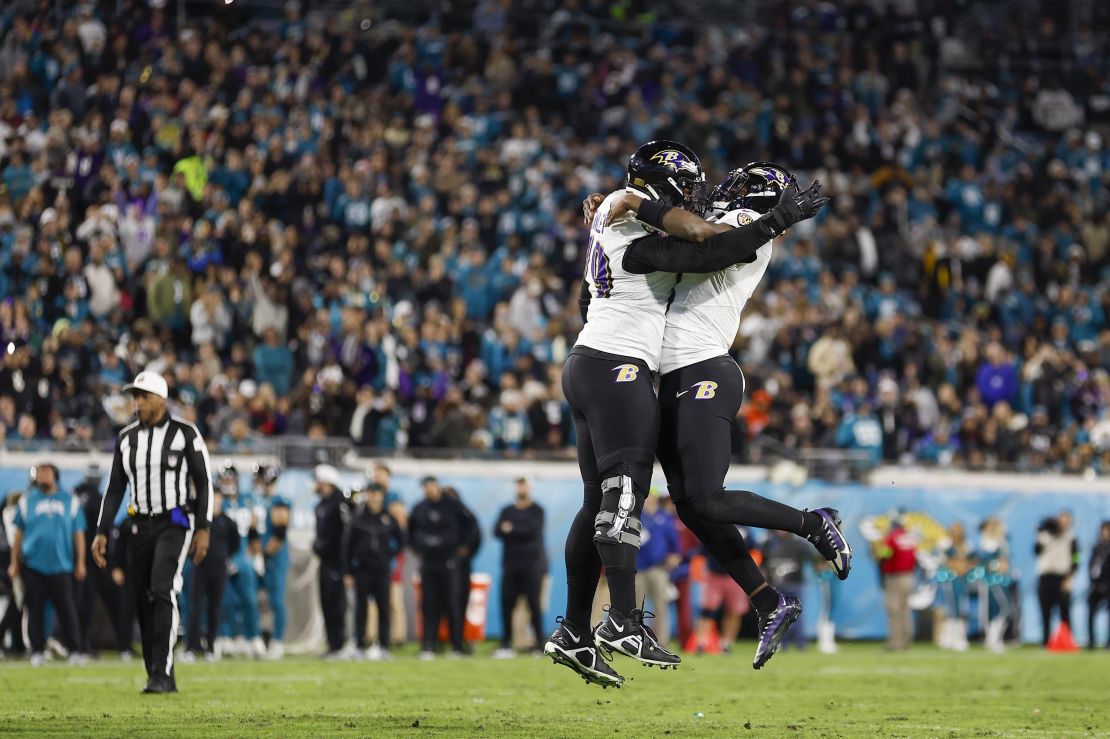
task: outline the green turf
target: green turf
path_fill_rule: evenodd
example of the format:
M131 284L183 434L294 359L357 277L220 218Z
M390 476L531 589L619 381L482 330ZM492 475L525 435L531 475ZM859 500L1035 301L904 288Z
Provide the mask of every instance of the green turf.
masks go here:
M622 658L615 664L630 679L620 691L587 686L564 668L534 657L499 662L483 656L457 661L418 662L407 649L392 663L325 663L304 657L279 663L238 661L179 666L180 695L139 696L141 666L108 659L79 669L56 663L35 670L24 662L0 663L0 735L295 736L534 736L538 737L785 736L1110 736L1110 653L1055 655L1028 648L997 656L978 651L949 655L924 646L907 654L889 655L874 645L844 645L840 654L782 653L759 673L750 669L751 644L742 644L734 656L688 657L679 671L648 670Z

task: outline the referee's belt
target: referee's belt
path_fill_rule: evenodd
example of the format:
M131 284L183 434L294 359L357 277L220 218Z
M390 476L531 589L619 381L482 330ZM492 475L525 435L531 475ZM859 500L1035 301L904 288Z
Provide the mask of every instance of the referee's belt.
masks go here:
M168 511L156 513L142 513L133 507L129 507L128 514L131 518L142 520L156 521L159 520L167 520L171 517L172 513Z

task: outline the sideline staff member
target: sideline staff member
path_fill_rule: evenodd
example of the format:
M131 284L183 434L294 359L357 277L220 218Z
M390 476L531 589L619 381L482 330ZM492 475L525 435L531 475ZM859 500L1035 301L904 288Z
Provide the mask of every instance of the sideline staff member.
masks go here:
M119 432L107 491L103 499L92 549L97 566L106 566L107 537L126 486L131 492L129 508L131 535L128 545L129 572L133 580L143 651L148 678L144 693L170 693L177 692L173 667L173 652L180 620L178 601L186 552L194 551L194 563L199 565L208 551L213 492L207 447L195 425L169 415L166 406L168 391L166 380L154 372L141 372L124 390L134 395L138 420Z

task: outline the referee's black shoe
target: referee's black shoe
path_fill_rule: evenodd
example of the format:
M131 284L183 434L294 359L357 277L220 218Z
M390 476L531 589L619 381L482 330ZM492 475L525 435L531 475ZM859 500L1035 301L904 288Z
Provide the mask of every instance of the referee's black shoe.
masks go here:
M552 658L555 663L569 667L577 673L588 683L600 685L604 688L611 686L619 688L623 684L624 678L614 671L603 659L589 631L580 629L559 616L557 621L560 625L549 638L544 647L544 653Z
M166 694L178 692L173 678L160 676L149 678L147 685L142 691L143 694Z
M654 617L654 614L638 608L633 610L626 616L615 609L608 608L608 619L601 622L594 630L594 637L603 653L607 657L616 652L637 660L646 666L657 666L664 670L669 667L675 669L681 661L680 657L670 652L660 644L652 629L645 622L645 617Z

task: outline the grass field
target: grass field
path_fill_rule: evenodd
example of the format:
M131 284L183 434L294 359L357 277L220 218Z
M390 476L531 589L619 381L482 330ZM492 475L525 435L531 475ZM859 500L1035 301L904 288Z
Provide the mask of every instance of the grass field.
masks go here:
M111 657L80 669L57 663L33 670L26 662L0 663L0 735L127 736L527 736L531 737L824 736L960 737L965 736L1109 736L1110 732L1110 653L1055 655L1028 648L997 656L978 651L955 655L924 647L899 655L886 654L876 645L845 645L836 656L791 652L779 654L760 673L750 669L750 644L729 657L687 657L682 669L661 673L622 659L616 664L629 680L620 691L587 686L565 669L537 657L498 662L483 656L457 661L418 662L411 651L401 651L394 663L326 663L304 657L279 663L235 661L178 667L178 696L141 696L141 663L121 664Z

